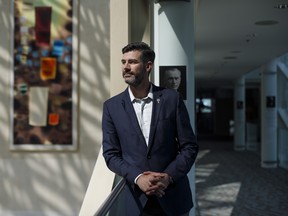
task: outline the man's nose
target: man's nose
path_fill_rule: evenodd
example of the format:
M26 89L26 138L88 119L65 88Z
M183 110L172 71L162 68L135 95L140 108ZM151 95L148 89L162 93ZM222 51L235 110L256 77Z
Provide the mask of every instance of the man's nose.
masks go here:
M123 70L125 71L130 69L130 64L128 63L124 63L123 66Z

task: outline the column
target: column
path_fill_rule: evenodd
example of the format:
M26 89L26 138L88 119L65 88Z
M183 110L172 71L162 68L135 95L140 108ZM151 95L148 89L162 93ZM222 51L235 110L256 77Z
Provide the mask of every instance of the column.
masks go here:
M112 96L124 90L127 85L123 82L121 74L121 65L120 60L122 56L121 49L128 43L129 39L129 0L123 0L119 1L110 1L110 60L110 95ZM117 177L113 172L109 170L102 155L102 146L99 152L88 187L80 209L79 216L94 215L101 206L111 192L114 182L119 181Z
M124 90L127 86L123 80L121 72L121 64L120 60L122 57L122 51L121 53L122 48L130 42L130 28L129 23L130 25L131 14L129 9L131 0L122 0L120 1L110 1L110 59L110 95L113 96ZM121 23L121 25L118 24Z
M277 58L263 67L261 82L261 123L262 121L261 128L261 166L264 168L277 168L277 111L276 107L277 83Z
M153 9L154 11L154 26L153 30L154 34L154 47L156 54L154 73L154 83L160 83L159 67L165 66L180 66L182 70L181 73L181 82L180 86L184 83L184 90L186 94L186 103L190 117L191 124L195 132L195 119L194 108L195 106L194 101L195 97L194 92L195 87L194 82L194 17L193 0L189 1L155 1ZM196 207L195 195L196 197L195 188L195 169L194 165L188 175L195 205ZM190 215L195 215L195 207L190 211Z
M243 76L237 80L234 89L234 150L238 151L242 151L245 150L245 76Z

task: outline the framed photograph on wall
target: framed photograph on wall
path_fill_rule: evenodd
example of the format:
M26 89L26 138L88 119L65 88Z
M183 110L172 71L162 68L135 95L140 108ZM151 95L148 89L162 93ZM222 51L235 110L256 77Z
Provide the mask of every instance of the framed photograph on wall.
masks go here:
M175 66L161 66L159 67L160 77L160 86L177 90L178 91L179 91L185 101L187 99L186 76L186 66L181 66L177 65Z
M11 137L10 150L17 150L39 151L56 150L77 150L77 102L78 92L77 85L78 81L77 58L77 0L51 0L47 1L39 0L13 0L11 5L13 18L12 37L12 61L11 94Z

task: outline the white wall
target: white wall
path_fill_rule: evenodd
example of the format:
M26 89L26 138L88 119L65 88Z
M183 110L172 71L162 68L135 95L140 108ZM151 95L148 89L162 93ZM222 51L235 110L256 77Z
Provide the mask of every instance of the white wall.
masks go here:
M79 111L78 150L74 152L13 152L9 150L10 134L9 115L12 108L10 105L10 76L12 72L11 63L11 15L10 0L0 0L0 51L1 55L0 62L0 176L0 216L6 216L15 215L20 216L25 215L34 216L51 215L59 216L78 215L92 172L101 144L102 134L101 129L102 103L110 96L109 75L110 68L109 51L110 45L109 36L109 1L93 0L89 0L81 1L79 5L79 46L78 50L79 84Z
M278 116L278 127L277 131L278 131L277 135L278 147L278 154L279 166L288 170L288 142L287 144L288 136L288 53L287 53L282 56L280 56L279 60L277 78L277 97L276 102L277 100Z

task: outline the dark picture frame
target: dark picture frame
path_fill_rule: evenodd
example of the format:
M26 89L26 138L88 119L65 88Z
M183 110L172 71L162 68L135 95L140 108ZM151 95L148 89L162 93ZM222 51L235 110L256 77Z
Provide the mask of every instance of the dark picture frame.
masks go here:
M165 87L169 88L171 87L167 87L165 83L166 81L165 82L167 75L167 71L177 69L179 72L180 70L181 80L180 84L177 90L182 96L185 101L187 98L187 84L186 86L187 80L187 67L184 65L174 65L172 66L159 66L160 80L160 85L161 87Z

